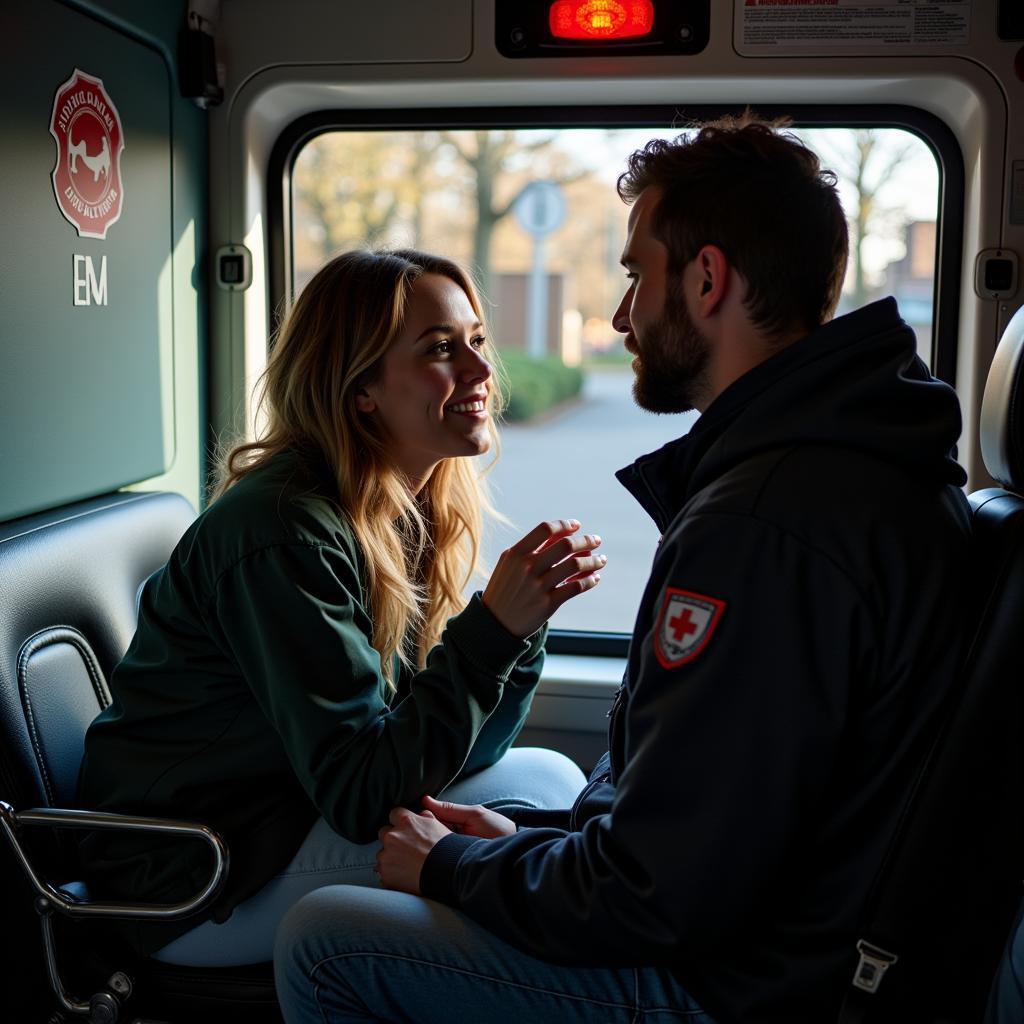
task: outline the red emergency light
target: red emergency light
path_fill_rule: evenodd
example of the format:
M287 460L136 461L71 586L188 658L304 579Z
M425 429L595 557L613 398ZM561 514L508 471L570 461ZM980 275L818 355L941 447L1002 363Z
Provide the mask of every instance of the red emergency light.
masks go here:
M554 38L581 40L615 40L639 37L648 34L653 27L654 9L652 0L556 0L549 9L549 29Z

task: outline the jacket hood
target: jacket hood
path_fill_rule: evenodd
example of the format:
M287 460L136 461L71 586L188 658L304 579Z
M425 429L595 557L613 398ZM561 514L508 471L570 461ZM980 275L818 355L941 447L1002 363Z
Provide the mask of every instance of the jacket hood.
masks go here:
M829 322L746 373L719 395L685 435L615 474L663 530L691 495L738 463L762 451L804 444L831 446L865 452L939 484L964 485L967 475L955 460L954 446L962 430L959 404L953 388L933 378L917 355L913 330L900 318L895 299L886 298Z

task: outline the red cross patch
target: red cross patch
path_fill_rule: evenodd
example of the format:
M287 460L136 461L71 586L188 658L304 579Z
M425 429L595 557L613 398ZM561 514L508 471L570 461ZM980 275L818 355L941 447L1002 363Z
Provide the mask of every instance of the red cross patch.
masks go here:
M724 601L686 590L668 587L665 593L655 633L655 652L659 662L665 669L673 669L694 659L706 646L719 621L726 606Z

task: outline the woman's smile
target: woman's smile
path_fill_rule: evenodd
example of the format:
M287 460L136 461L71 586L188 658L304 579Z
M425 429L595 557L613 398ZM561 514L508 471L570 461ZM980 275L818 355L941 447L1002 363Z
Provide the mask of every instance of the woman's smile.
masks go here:
M471 419L481 421L486 420L489 414L487 407L487 393L473 395L448 403L444 408L445 413L452 413L467 417Z

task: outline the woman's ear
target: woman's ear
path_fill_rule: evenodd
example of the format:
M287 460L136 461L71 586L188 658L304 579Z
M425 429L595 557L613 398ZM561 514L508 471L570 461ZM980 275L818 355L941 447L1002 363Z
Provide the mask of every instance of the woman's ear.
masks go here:
M355 398L357 410L364 413L373 413L376 409L376 403L365 388L357 389Z

